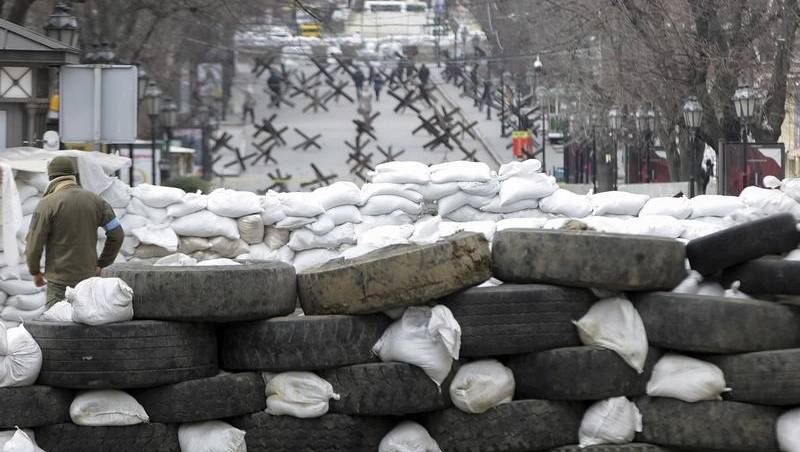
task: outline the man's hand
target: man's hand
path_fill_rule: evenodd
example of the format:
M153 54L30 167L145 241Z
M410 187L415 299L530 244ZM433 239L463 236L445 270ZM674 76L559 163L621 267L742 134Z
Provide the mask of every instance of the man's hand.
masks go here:
M33 275L33 280L37 288L38 287L42 287L46 285L47 283L46 278L45 280L44 274L40 273Z
M102 276L102 268L100 267L96 267L95 275L98 277Z

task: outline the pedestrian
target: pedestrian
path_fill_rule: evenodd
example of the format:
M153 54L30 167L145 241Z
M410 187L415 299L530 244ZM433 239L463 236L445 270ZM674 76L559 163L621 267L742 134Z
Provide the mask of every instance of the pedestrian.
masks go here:
M423 87L427 87L430 77L430 71L425 64L422 64L418 74L420 82L422 86Z
M255 123L254 110L256 103L256 101L250 88L245 93L245 97L243 105L243 122L247 122L248 113L251 119L251 123Z
M705 161L705 168L702 168L701 175L702 182L701 187L701 194L706 194L707 188L714 173L714 164L710 158Z
M276 108L280 108L281 88L281 77L275 72L271 70L267 83L268 87L271 92L271 105Z
M362 94L363 87L365 80L365 76L359 67L353 74L352 77L355 85L357 98L360 99Z
M380 101L380 94L384 86L385 82L384 78L382 76L379 72L376 72L373 78L372 82L375 94L376 101Z
M478 90L478 82L479 84L478 75L478 69L477 65L472 67L470 74L470 78L472 90L472 96L474 100L474 106L477 107L479 106L479 99L477 94Z
M47 169L50 182L41 200L33 213L27 239L26 258L28 268L37 287L47 286L47 308L64 299L66 287L73 287L81 281L101 274L101 270L114 262L124 239L123 229L111 206L103 199L78 185L76 165L70 157L59 156L49 162ZM102 227L106 234L106 243L99 259L96 252L98 227ZM45 250L45 272L41 273L40 260Z
M489 112L491 108L491 102L493 85L491 79L486 79L483 83L483 89L480 108L479 106L479 111L482 111L482 106L486 105Z

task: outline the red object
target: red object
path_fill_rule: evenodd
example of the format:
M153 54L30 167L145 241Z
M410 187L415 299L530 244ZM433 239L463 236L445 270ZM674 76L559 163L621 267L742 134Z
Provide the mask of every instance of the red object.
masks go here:
M773 158L765 155L757 148L748 145L747 152L747 163L743 172L742 168L743 164L741 150L739 147L735 148L740 152L731 152L726 154L726 168L727 190L729 195L738 195L746 186L758 186L763 188L763 178L768 175L772 175L782 179L784 176L780 163Z
M515 158L519 159L532 158L533 154L533 145L534 143L532 134L528 131L514 131L512 134L512 151Z

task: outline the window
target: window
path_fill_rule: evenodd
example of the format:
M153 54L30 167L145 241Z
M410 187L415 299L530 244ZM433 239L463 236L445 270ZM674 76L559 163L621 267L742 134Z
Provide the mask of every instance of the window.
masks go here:
M426 5L422 4L414 4L410 3L406 5L406 11L408 12L419 13L423 13L427 11Z
M32 93L33 88L31 68L23 67L0 67L0 98L13 99L25 99L33 97Z

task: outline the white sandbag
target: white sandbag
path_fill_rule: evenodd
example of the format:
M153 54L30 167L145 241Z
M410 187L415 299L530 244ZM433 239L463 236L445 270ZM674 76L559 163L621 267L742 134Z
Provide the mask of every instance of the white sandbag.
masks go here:
M238 266L242 264L231 259L227 258L212 258L214 259L209 259L198 262L196 266Z
M633 442L636 432L642 432L642 417L636 405L625 397L616 397L597 402L591 405L583 416L579 430L579 444L580 448L604 444L625 444Z
M7 266L0 268L0 280L21 279L30 281L33 277L29 274L27 264L21 264L14 266Z
M720 284L714 281L705 281L698 284L698 288L696 294L699 295L706 296L723 297L725 291L724 287Z
M123 391L106 389L108 390L91 390L78 393L70 406L69 413L73 423L80 426L93 426L97 427L108 426L130 426L149 422L149 417L142 406L131 396Z
M115 215L119 220L127 214L127 209L125 208L112 208L113 211Z
M202 250L200 251L193 252L190 256L198 261L198 263L202 261L212 260L221 258L222 257L218 254L208 250Z
M592 214L592 205L589 197L584 195L579 195L564 189L558 189L550 195L539 200L539 208L544 212L562 215L572 218L583 218Z
M333 230L336 226L334 223L333 219L323 214L318 217L314 222L309 224L304 227L317 235L324 235L328 233Z
M690 204L692 211L691 218L712 217L725 217L737 210L745 207L743 203L739 198L734 196L712 195L699 195L690 199Z
M10 296L35 294L44 290L44 288L36 287L36 285L31 281L15 279L8 279L10 280L0 281L0 291L4 292Z
M485 212L472 207L468 205L466 205L448 213L445 217L446 219L455 222L486 221L496 222L503 219L503 215L498 213Z
M292 230L301 228L307 225L312 224L317 221L317 218L311 217L286 217L273 225L273 227L279 229Z
M128 213L126 217L130 215L138 215L147 218L151 223L160 224L167 222L167 212L165 208L156 208L145 205L142 201L137 198L132 198L126 209Z
M266 373L262 374L266 384L267 407L266 412L271 415L281 416L286 415L298 418L316 418L328 413L330 399L339 400L340 396L336 394L330 383L311 372L286 372L275 375Z
M452 366L453 359L458 359L461 340L461 328L448 308L442 305L438 305L432 308L425 306L413 306L407 308L401 319L392 323L371 350L385 362L396 361L411 364L419 367L439 386L447 378Z
M304 217L308 218L315 217L325 212L324 208L312 193L304 192L288 192L286 193L279 193L276 195L281 205L282 210L287 217Z
M117 178L112 178L112 183L108 188L99 194L99 196L111 205L112 208L127 208L127 207L131 200L132 194L132 190L130 186Z
M209 421L183 424L178 428L178 436L181 452L246 452L245 431L237 429L226 423L218 420L213 420Z
M185 254L189 254L193 253L197 251L205 251L211 248L211 243L207 238L197 237L180 237L179 240L178 251Z
M66 322L74 322L72 321L74 311L71 303L65 300L63 300L56 303L41 315L39 321Z
M630 219L625 221L626 233L636 235L654 236L668 238L679 238L683 233L685 228L679 220L671 216L657 215L650 215Z
M248 215L255 214L260 214L264 211L261 205L261 198L254 193L250 192L232 190L224 188L218 188L209 194L207 200L207 210L217 215L230 218L237 218Z
M419 220L414 226L414 231L409 240L412 244L421 245L436 243L440 238L439 228L441 223L441 218L436 216L432 216Z
M412 421L403 421L384 436L379 445L378 452L442 452L439 446L424 427L417 423Z
M682 196L680 197L658 197L649 199L641 209L638 216L647 216L651 215L664 216L669 216L678 219L685 219L690 217L692 213L691 201L687 198Z
M262 222L266 225L272 225L284 219L287 215L284 213L282 205L278 198L277 193L273 191L269 191L265 196L261 198L261 206L263 210L261 214Z
M721 222L715 223L701 220L715 219L722 220L724 218L710 217L706 217L702 219L692 219L680 220L681 224L685 231L681 234L681 238L691 240L705 236L722 230L733 225L726 222Z
M318 218L320 219L325 218L330 218L335 227L345 223L351 223L356 224L362 222L362 217L360 212L356 206L339 206L328 210Z
M795 261L800 261L800 249L797 249L790 252L786 255L784 259L786 260Z
M132 236L132 231L141 227L143 227L151 223L151 220L145 216L143 216L131 213L127 213L127 214L119 219L121 225L126 236Z
M396 211L401 211L410 215L419 215L422 210L421 204L415 203L401 196L385 195L378 195L370 198L360 209L362 215L378 216L390 214Z
M8 329L0 322L0 387L19 387L33 385L38 377L42 362L42 353L39 346L23 325Z
M352 182L346 181L339 181L327 186L319 187L312 192L314 197L325 210L340 206L349 205L359 205L362 200L362 196L361 191L357 185Z
M500 181L496 178L492 177L490 180L481 182L459 182L458 185L460 190L470 195L481 196L489 196L493 197L499 193L500 187Z
M541 229L548 220L548 218L505 218L496 224L496 230L501 231L509 229Z
M186 193L182 190L178 188L152 185L146 183L142 183L132 188L131 193L133 197L138 199L148 206L158 208L164 208L170 205L181 201Z
M798 202L800 202L800 178L787 178L782 181L780 188L781 190L793 199Z
M222 236L212 238L209 240L210 246L209 251L210 251L226 258L232 258L249 252L249 248L248 244L240 239L229 239Z
M488 204L493 200L493 196L478 196L468 194L462 191L459 191L455 193L444 197L437 201L438 215L443 217L456 210L464 206L468 206L479 209Z
M293 264L296 254L292 249L286 245L275 251L277 260L283 262L290 264ZM322 251L328 251L327 249Z
M132 235L125 235L122 245L120 249L120 254L126 256L130 256L134 254L137 248L141 243L137 238Z
M380 183L366 183L361 188L362 201L358 204L363 204L371 198L375 196L380 196L387 195L403 197L415 203L421 203L425 197L416 189L414 185L410 184Z
M550 195L556 191L558 187L555 183L555 179L545 174L539 173L524 177L512 177L503 181L499 192L500 206L507 206L525 200L539 200Z
M35 311L45 306L47 301L47 296L45 292L37 292L39 293L28 295L19 295L8 297L5 303L7 306L16 308L23 311Z
M28 199L36 196L40 193L38 189L34 187L23 182L17 182L16 184L19 197L20 203L24 203Z
M490 167L486 164L482 162L459 161L436 164L429 167L430 177L431 182L438 184L452 182L488 182L492 177L492 173Z
M572 322L576 325L581 340L584 345L592 345L612 350L622 357L624 361L639 373L643 372L644 366L648 351L648 345L646 333L641 317L629 300L619 297L598 300L578 322Z
M24 310L11 306L5 306L0 311L0 320L21 323L37 320L45 311L47 309L43 306L37 309L29 311L30 310Z
M510 402L513 398L515 390L515 382L513 372L508 368L495 359L486 359L478 361L471 362L460 367L453 379L449 388L450 397L455 407L464 412L478 414L482 413L499 405Z
M691 270L685 279L675 287L672 291L674 293L692 294L696 294L699 289L699 286L703 279L702 275L698 271Z
M340 253L337 251L321 248L317 249L311 249L298 252L294 255L293 263L298 273L312 268L318 267L330 261L339 257Z
M655 365L647 385L647 395L653 397L668 397L691 403L702 401L722 400L721 393L731 390L726 388L723 372L716 365L697 359L673 353L665 353Z
M237 222L241 240L242 240L249 244L253 244L262 242L264 237L264 224L259 214L255 214L242 217L237 220Z
M394 161L380 164L375 167L375 171L368 173L372 183L427 184L430 180L429 170L427 165L419 162L403 161Z
M504 214L539 208L539 201L536 199L525 199L502 206L500 206L500 197L496 197L491 199L493 201L480 208L485 212L500 213Z
M66 299L73 305L73 322L90 325L99 325L132 320L134 312L132 303L133 291L124 281L118 278L91 277L78 283L74 288L66 287Z
M179 202L167 206L167 214L169 217L176 218L191 214L206 209L208 203L207 196L198 192L199 193L186 193Z
M193 266L197 264L197 260L186 254L180 253L176 253L171 255L163 257L154 262L153 266L173 266L177 267L188 266Z
M776 429L777 439L779 447L782 452L800 452L800 407L784 412L778 419L776 425Z
M23 202L21 207L23 215L30 215L34 212L36 207L41 199L37 196L29 198Z
M23 430L18 428L14 431L0 432L0 452L43 452L36 443L34 439L34 434L32 430Z
M230 239L238 239L239 235L238 226L235 220L214 214L208 210L204 210L199 212L187 215L176 219L172 222L171 226L176 233L181 236L187 236L208 238L218 236L223 236Z
M264 239L264 243L272 250L276 250L288 244L290 235L290 231L288 230L272 228L273 227L267 227L265 233Z
M328 248L333 249L345 244L356 244L356 238L353 224L343 224L335 228L325 235L319 236L307 229L299 229L291 232L288 246L295 251L301 251L316 248Z
M453 182L449 183L439 184L434 183L420 184L405 184L404 187L409 190L420 193L425 201L435 201L443 197L454 193L460 190L458 182Z
M177 251L179 240L177 235L171 226L167 224L150 224L133 230L133 236L139 240L142 244L146 244L158 246L173 252Z
M536 174L541 171L542 165L540 161L536 159L528 159L523 161L512 161L505 164L501 165L498 172L498 176L501 181L506 180L512 177L528 177Z
M17 241L20 243L25 243L26 239L27 239L27 235L30 229L30 225L32 220L32 215L24 215L21 222L18 230L16 234ZM20 207L20 214L21 212L21 205Z
M638 215L640 211L649 199L649 196L640 194L631 193L616 191L610 191L591 195L590 198L593 208L593 215Z
M138 259L148 259L159 258L167 256L174 252L155 245L143 245L138 246L133 254L133 258Z
M258 243L260 244L250 245L248 253L243 254L236 257L237 260L248 260L269 261L273 261L278 260L276 251L271 250L265 243Z
M410 224L405 225L396 225L377 226L365 232L358 237L358 244L373 247L376 249L399 244L405 244L409 243L409 239L414 232L415 226Z
M764 215L774 215L788 212L794 215L797 220L800 221L800 204L785 193L779 190L774 190L766 189L754 186L748 186L740 193L739 197L746 206L752 209L759 211Z

